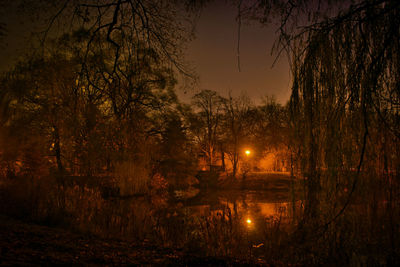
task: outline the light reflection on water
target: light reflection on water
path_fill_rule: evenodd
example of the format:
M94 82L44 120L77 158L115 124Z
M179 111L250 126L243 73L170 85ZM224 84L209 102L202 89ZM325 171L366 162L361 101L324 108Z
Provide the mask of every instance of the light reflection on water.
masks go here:
M214 225L218 230L212 233L215 235L222 234L228 229L228 234L223 237L222 240L230 240L224 243L220 241L216 242L214 249L225 246L237 248L236 253L247 253L247 255L263 255L268 246L265 241L274 238L274 232L286 231L290 232L292 227L293 211L299 208L301 201L291 202L292 196L289 191L282 192L238 190L236 191L220 191L208 192L197 198L183 203L182 209L185 210L187 215L193 218L207 221ZM228 235L236 235L232 238Z
M99 198L97 202L87 201L91 206L79 213L78 227L100 234L138 240L150 240L162 245L183 247L195 251L206 251L211 255L262 255L268 247L266 240L272 240L274 233L290 226L290 221L293 217L293 208L290 191L257 191L243 190L223 191L216 191L202 192L196 197L185 200L173 201L163 196L148 198L144 197L106 200ZM294 206L298 206L300 202L296 202Z
M246 190L223 190L203 191L194 197L185 200L171 201L167 195L155 195L150 198L142 197L105 199L88 196L78 203L71 203L72 206L82 207L76 217L76 226L84 230L89 229L93 232L113 236L119 236L140 239L163 236L162 240L168 241L172 238L187 238L186 234L194 234L203 238L205 234L204 229L204 223L215 224L215 229L209 228L218 234L222 231L228 231L227 235L233 233L237 235L243 234L243 230L250 238L253 233L261 236L268 225L273 225L276 221L283 224L290 221L293 216L293 205L291 201L292 197L289 189L285 190L280 189L275 191L269 190L258 191Z
M183 208L187 210L191 217L217 217L224 214L229 221L230 214L240 224L242 225L243 233L251 244L255 246L260 246L262 238L265 234L266 227L273 227L279 224L279 227L284 227L290 223L294 215L292 212L300 207L301 201L299 200L294 203L289 200L292 198L289 192L248 191L219 191L211 193L208 193L194 201L185 203Z
M279 218L282 220L289 220L293 215L291 212L293 205L289 198L289 196L281 194L272 194L268 192L236 192L222 191L220 192L213 192L214 196L208 194L194 202L189 202L184 204L185 207L190 209L190 213L200 216L215 215L222 212L224 210L228 209L236 215L240 215L247 224L252 225L261 218L264 219ZM295 206L300 205L299 201L296 201Z

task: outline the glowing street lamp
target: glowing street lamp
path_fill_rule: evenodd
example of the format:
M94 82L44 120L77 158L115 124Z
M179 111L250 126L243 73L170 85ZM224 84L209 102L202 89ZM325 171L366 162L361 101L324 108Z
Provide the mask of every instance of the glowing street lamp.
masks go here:
M252 153L251 152L250 150L246 150L245 152L246 156L248 156Z
M249 223L249 226L252 222L251 219L247 219L246 221L248 225Z

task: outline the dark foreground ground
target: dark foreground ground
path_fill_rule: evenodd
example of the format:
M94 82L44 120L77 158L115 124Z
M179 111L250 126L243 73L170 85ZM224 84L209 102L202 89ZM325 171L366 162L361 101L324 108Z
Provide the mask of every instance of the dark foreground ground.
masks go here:
M0 266L36 266L63 265L68 266L73 265L96 266L100 265L115 266L127 265L132 266L249 266L257 266L264 265L258 263L238 261L233 259L210 257L200 257L193 255L188 255L183 252L165 248L156 247L149 244L135 244L130 242L112 239L104 239L92 236L74 233L61 229L31 224L19 221L0 215Z

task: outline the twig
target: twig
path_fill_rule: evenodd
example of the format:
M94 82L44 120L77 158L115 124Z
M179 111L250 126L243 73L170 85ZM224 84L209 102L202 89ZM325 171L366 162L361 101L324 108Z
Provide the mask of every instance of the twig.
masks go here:
M237 48L237 61L238 71L241 72L240 59L240 43L241 35L240 37L241 31L241 10L242 0L240 0L238 6L238 13L237 17L238 23L238 31Z

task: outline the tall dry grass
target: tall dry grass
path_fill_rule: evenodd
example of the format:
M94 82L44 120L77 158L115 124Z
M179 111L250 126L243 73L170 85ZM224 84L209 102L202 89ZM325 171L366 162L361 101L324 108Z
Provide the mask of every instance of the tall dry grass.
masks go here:
M129 196L148 193L149 188L151 180L151 171L143 162L131 160L132 161L126 161L116 164L114 173L116 181L117 186L119 189L121 196Z

